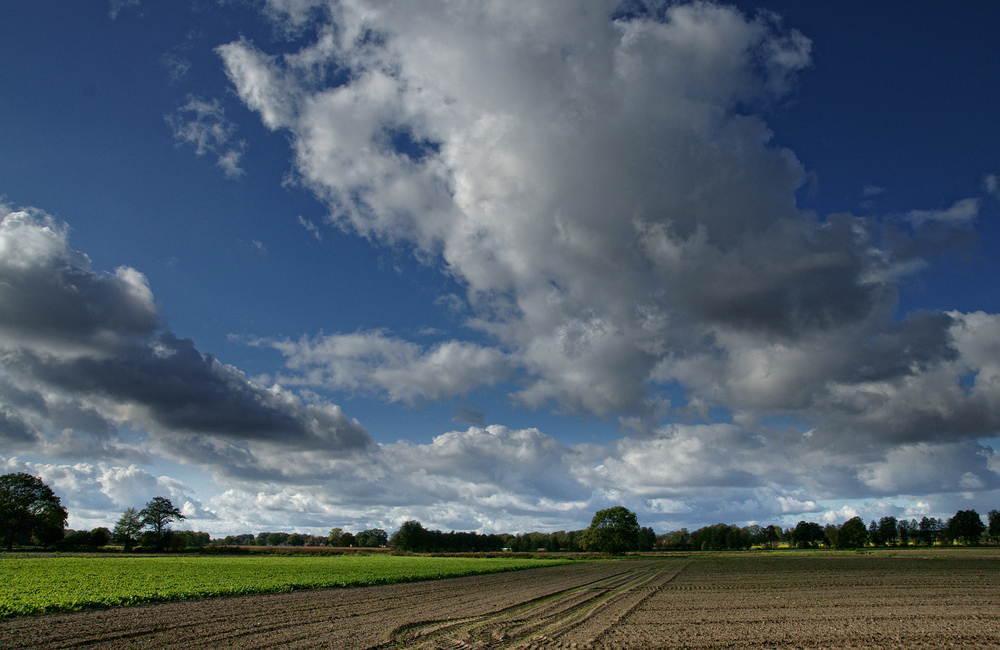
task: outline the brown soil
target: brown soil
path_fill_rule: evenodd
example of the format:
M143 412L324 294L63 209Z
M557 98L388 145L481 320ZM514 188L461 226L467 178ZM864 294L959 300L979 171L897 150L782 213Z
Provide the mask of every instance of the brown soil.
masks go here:
M573 564L496 575L387 586L206 600L0 620L0 649L92 646L102 648L709 648L981 648L1000 646L1000 556L993 554L909 554L893 556L763 554L730 556L705 555Z

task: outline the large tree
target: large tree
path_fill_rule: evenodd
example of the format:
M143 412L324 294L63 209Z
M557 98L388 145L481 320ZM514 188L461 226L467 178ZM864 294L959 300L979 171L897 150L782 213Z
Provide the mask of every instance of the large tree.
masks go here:
M15 535L33 535L44 543L56 541L61 538L68 514L55 493L40 479L28 473L12 473L0 476L0 531L4 536L5 544L8 551L12 550Z
M582 542L585 550L601 552L611 554L621 554L638 548L640 529L635 513L622 506L616 506L611 508L598 511L593 518L590 527L584 531Z
M157 548L165 547L170 523L186 517L174 506L170 500L163 497L153 497L139 513L142 518L142 525L152 531Z

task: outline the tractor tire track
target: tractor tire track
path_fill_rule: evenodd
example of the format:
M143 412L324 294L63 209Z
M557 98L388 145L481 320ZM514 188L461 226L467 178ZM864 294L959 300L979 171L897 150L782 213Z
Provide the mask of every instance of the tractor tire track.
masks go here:
M418 648L427 650L497 648L593 647L595 642L606 630L615 625L638 605L674 579L687 564L658 562L626 562L626 571L479 616L409 623L394 630L384 648Z

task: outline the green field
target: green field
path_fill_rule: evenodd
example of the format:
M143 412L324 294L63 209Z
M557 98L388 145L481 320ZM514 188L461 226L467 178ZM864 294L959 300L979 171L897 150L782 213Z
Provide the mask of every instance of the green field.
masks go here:
M441 557L375 555L303 556L78 556L0 557L0 617L216 596L256 594L325 587L350 587L499 572L567 562L555 559Z

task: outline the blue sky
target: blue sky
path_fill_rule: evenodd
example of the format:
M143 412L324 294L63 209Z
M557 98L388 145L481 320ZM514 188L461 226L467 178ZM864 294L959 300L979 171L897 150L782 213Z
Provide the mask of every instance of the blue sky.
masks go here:
M216 533L395 528L410 517L440 529L511 532L584 528L595 510L622 503L658 532L717 523L839 522L851 516L947 517L959 509L1000 507L1000 261L999 9L990 1L914 9L908 3L618 3L498 2L477 4L299 0L167 3L150 1L13 2L0 6L0 94L0 462L4 471L29 471L48 480L70 509L70 527L109 525L126 509L161 494L184 506L190 528Z

